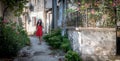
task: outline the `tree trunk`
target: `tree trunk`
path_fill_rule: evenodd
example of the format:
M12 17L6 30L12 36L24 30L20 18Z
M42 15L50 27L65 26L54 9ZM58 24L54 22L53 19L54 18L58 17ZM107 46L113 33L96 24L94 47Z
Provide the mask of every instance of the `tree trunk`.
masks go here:
M7 12L8 6L5 8L4 7L3 13L2 20L4 20L5 14Z

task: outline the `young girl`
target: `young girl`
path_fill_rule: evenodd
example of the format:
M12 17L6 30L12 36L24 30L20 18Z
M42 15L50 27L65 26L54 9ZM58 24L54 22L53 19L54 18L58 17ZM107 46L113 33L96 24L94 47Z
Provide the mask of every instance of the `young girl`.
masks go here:
M41 45L42 39L43 38L41 38L43 34L42 29L42 20L40 18L37 22L36 31L36 36L38 36L40 43Z

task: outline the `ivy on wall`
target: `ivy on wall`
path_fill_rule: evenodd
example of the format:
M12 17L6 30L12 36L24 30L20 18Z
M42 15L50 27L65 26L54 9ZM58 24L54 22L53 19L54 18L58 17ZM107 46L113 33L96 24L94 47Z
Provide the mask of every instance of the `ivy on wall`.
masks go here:
M8 11L9 8L9 10L14 12L16 16L18 16L22 13L23 9L25 6L25 4L29 1L25 0L2 0L0 1L4 4L3 17L4 20L5 13Z
M119 12L120 4L120 0L69 0L69 2L68 3L72 5L75 5L77 8L73 10L73 8L72 10L70 6L68 9L69 10L66 10L68 14L71 13L75 14L72 12L74 11L78 11L82 14L80 16L82 17L79 17L83 19L77 19L79 20L76 21L82 20L80 21L86 22L86 24L84 23L82 23L86 25L87 24L88 27L97 27L95 26L102 27L114 27L115 25L115 18L116 14L114 9L118 9L117 13L117 17L119 17L120 15L119 14L120 10ZM98 10L95 9L98 8ZM72 17L74 17L73 15ZM84 19L82 18L86 18ZM74 25L76 25L75 23ZM70 11L71 10L73 11Z

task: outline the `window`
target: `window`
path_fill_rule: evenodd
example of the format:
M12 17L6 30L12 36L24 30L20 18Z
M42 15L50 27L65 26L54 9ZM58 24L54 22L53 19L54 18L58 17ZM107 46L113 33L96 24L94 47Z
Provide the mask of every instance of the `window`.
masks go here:
M32 17L32 26L36 26L36 17Z

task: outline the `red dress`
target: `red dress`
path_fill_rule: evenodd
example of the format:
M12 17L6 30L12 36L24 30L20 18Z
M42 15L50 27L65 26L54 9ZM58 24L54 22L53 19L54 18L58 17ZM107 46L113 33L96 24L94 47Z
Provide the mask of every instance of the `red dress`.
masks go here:
M42 30L42 26L37 26L36 36L40 36L41 37L43 33Z

